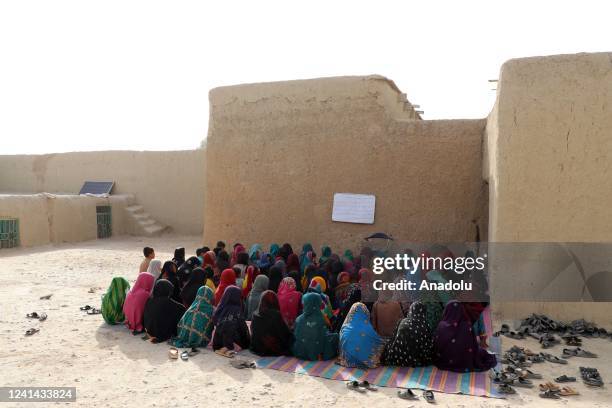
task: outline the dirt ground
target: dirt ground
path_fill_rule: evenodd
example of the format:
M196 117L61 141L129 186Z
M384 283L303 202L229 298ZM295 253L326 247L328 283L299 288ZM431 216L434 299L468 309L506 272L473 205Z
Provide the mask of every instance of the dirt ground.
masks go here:
M191 254L200 243L200 237L165 236L152 239L125 237L56 246L0 251L0 386L77 386L77 406L145 406L174 407L212 406L305 407L315 406L364 407L392 407L429 406L422 398L414 402L400 400L396 395L397 389L382 388L377 392L362 394L347 390L343 382L270 370L238 370L231 367L226 359L206 350L186 362L167 359L168 344L154 345L130 334L124 327L106 325L100 315L90 317L78 309L85 304L100 307L100 299L113 276L123 275L132 283L136 278L143 245L155 247L158 260L170 259L174 247L181 245ZM534 365L532 370L543 374L546 381L564 373L578 377L578 365L588 365L599 369L606 385L603 389L588 389L580 382L572 384L582 395L556 401L542 400L535 389L518 389L519 394L505 399L497 399L436 393L437 406L468 407L612 406L612 342L600 339L584 340L584 348L600 355L597 359L572 359L567 367L545 363ZM48 320L41 322L26 319L24 315L34 311L48 313ZM534 351L539 349L537 342L531 338L522 343ZM23 336L30 327L40 328L40 332L30 337ZM504 349L517 342L504 339ZM38 299L47 294L54 294L48 301ZM41 407L44 403L14 404ZM558 346L551 353L560 355L562 347ZM250 353L242 351L243 356L249 359Z

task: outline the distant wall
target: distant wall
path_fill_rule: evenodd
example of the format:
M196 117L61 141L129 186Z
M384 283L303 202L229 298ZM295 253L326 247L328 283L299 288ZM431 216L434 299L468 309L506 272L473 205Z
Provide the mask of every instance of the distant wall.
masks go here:
M78 194L84 180L97 181L116 181L114 194L133 194L137 202L145 207L145 211L161 223L171 227L176 233L201 234L203 229L203 216L205 179L204 150L148 152L124 151L84 152L38 155L10 155L0 156L0 193L37 193L41 192Z
M53 243L78 242L97 238L97 227L96 206L103 205L110 205L112 213L112 225L113 235L131 233L129 223L124 222L125 208L128 204L128 196L112 196L108 198L101 198L81 196L55 196L44 194L36 194L32 195L0 195L0 217L19 218L20 246L27 247Z
M612 242L612 87L612 53L597 53L528 58L511 60L503 65L499 79L497 101L487 123L487 159L484 167L490 190L489 240L501 242ZM517 318L527 310L544 312L563 318L595 317L601 322L612 324L609 303L562 306L552 304L534 304L521 307L514 304L499 307L505 316ZM515 270L516 280L529 271Z
M223 87L211 90L209 132L206 151L207 180L205 214L205 242L212 243L219 239L249 243L291 242L296 245L309 241L316 245L329 244L335 248L354 247L372 232L383 231L401 240L424 241L474 241L478 225L481 239L486 239L487 193L482 180L482 138L485 120L451 120L429 121L414 120L416 115L405 108L406 100L391 81L379 76L345 77ZM376 194L375 225L331 222L333 194L338 192Z

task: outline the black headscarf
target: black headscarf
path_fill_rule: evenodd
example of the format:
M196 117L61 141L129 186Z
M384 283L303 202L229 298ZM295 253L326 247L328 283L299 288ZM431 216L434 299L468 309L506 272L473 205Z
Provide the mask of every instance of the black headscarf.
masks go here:
M158 280L167 279L173 286L173 292L171 298L176 301L180 303L181 302L180 293L180 285L175 271L176 265L173 261L166 261L163 265L161 274Z
M250 349L256 354L263 356L270 356L289 355L290 346L292 342L292 334L281 316L279 302L276 293L270 290L267 290L262 293L258 308L253 314L251 326L251 342Z
M280 249L278 255L283 258L284 261L287 262L287 259L289 255L293 253L293 250L290 244L288 243L284 243Z
M427 314L425 305L418 300L411 305L408 316L401 320L393 335L392 339L387 343L381 357L381 361L384 365L408 367L416 367L430 365L433 359L433 335L427 323L426 314Z
M173 294L174 287L170 281L163 279L157 281L154 287L152 297L147 300L144 312L144 326L147 333L158 341L164 341L177 335L177 325L185 311L185 307L169 297Z
M177 265L179 268L185 261L185 248L183 247L177 247L174 252L174 256L173 260Z
M283 278L282 271L282 267L276 264L270 268L269 271L269 282L268 289L271 290L276 293L277 292L281 282Z
M186 307L188 307L192 304L196 297L198 289L206 284L206 274L204 270L198 267L189 274L189 279L181 291L180 296L182 300L182 304Z
M334 332L339 332L343 324L346 317L350 311L354 303L361 302L361 288L355 284L349 291L346 302L343 307L335 318L332 324L332 328Z
M293 270L288 273L288 277L289 277L293 278L296 284L296 290L299 292L303 292L302 284L301 281L300 272L295 270Z

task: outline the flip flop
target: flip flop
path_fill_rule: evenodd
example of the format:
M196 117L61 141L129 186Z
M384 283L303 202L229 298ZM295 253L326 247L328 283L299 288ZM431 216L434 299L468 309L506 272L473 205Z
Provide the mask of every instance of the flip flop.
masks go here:
M92 307L90 305L86 305L82 307L80 307L81 312L82 311L86 311L91 309Z
M562 359L557 357L550 354L544 353L543 358L548 361L552 363L561 364L568 364L567 360Z
M574 351L577 353L575 354L577 357L590 358L597 358L597 354L596 354L580 348L581 347L577 347Z
M359 386L364 388L369 391L378 391L378 388L369 383L367 380L365 380L361 382L360 381Z
M28 318L38 319L39 317L38 313L36 312L31 312L33 313L29 313L25 316Z
M357 381L350 381L346 383L347 388L350 390L356 391L361 393L365 393L366 391L366 389L359 386L359 382Z
M556 393L552 391L548 390L540 393L539 396L542 398L556 399L560 399L560 396Z
M530 370L526 369L522 369L525 373L525 375L520 376L524 378L538 379L542 379L543 377L541 374L535 373Z
M43 312L39 316L39 321L41 321L41 322L46 320L47 318L47 314Z
M580 395L577 391L568 386L561 388L560 392L559 390L559 395L564 396L571 396Z
M531 381L524 378L519 377L513 384L515 386L528 388L532 388L533 387L533 383Z
M94 315L101 314L101 310L100 309L92 308L91 309L87 311L87 315Z
M31 328L29 329L25 332L26 337L27 336L30 336L34 334L39 332L40 330L35 328Z
M250 361L239 359L233 359L230 361L230 365L235 368L239 369L252 368L256 368L256 364L254 361Z
M507 384L501 384L497 385L497 391L502 394L514 394L516 393L516 389L515 391L514 388Z
M434 403L435 401L434 395L433 391L429 390L425 390L423 393L423 396L428 403Z
M398 392L397 393L399 398L409 400L413 400L418 398L412 391L411 389L408 389L404 390L398 390Z
M554 379L554 381L558 383L575 382L576 380L576 378L574 377L570 377L566 375L562 375Z
M560 387L550 382L546 382L545 384L548 388L550 390L556 392L560 390Z
M169 352L169 358L172 359L178 359L178 349L177 349L173 347L171 349L170 347L168 354Z

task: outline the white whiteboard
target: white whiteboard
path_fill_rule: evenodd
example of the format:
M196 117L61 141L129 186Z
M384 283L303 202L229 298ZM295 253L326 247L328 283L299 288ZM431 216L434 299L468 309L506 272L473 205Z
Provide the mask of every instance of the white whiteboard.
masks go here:
M375 210L375 203L376 199L374 195L339 193L335 193L334 197L332 215L332 221L353 223L372 224L374 223Z

